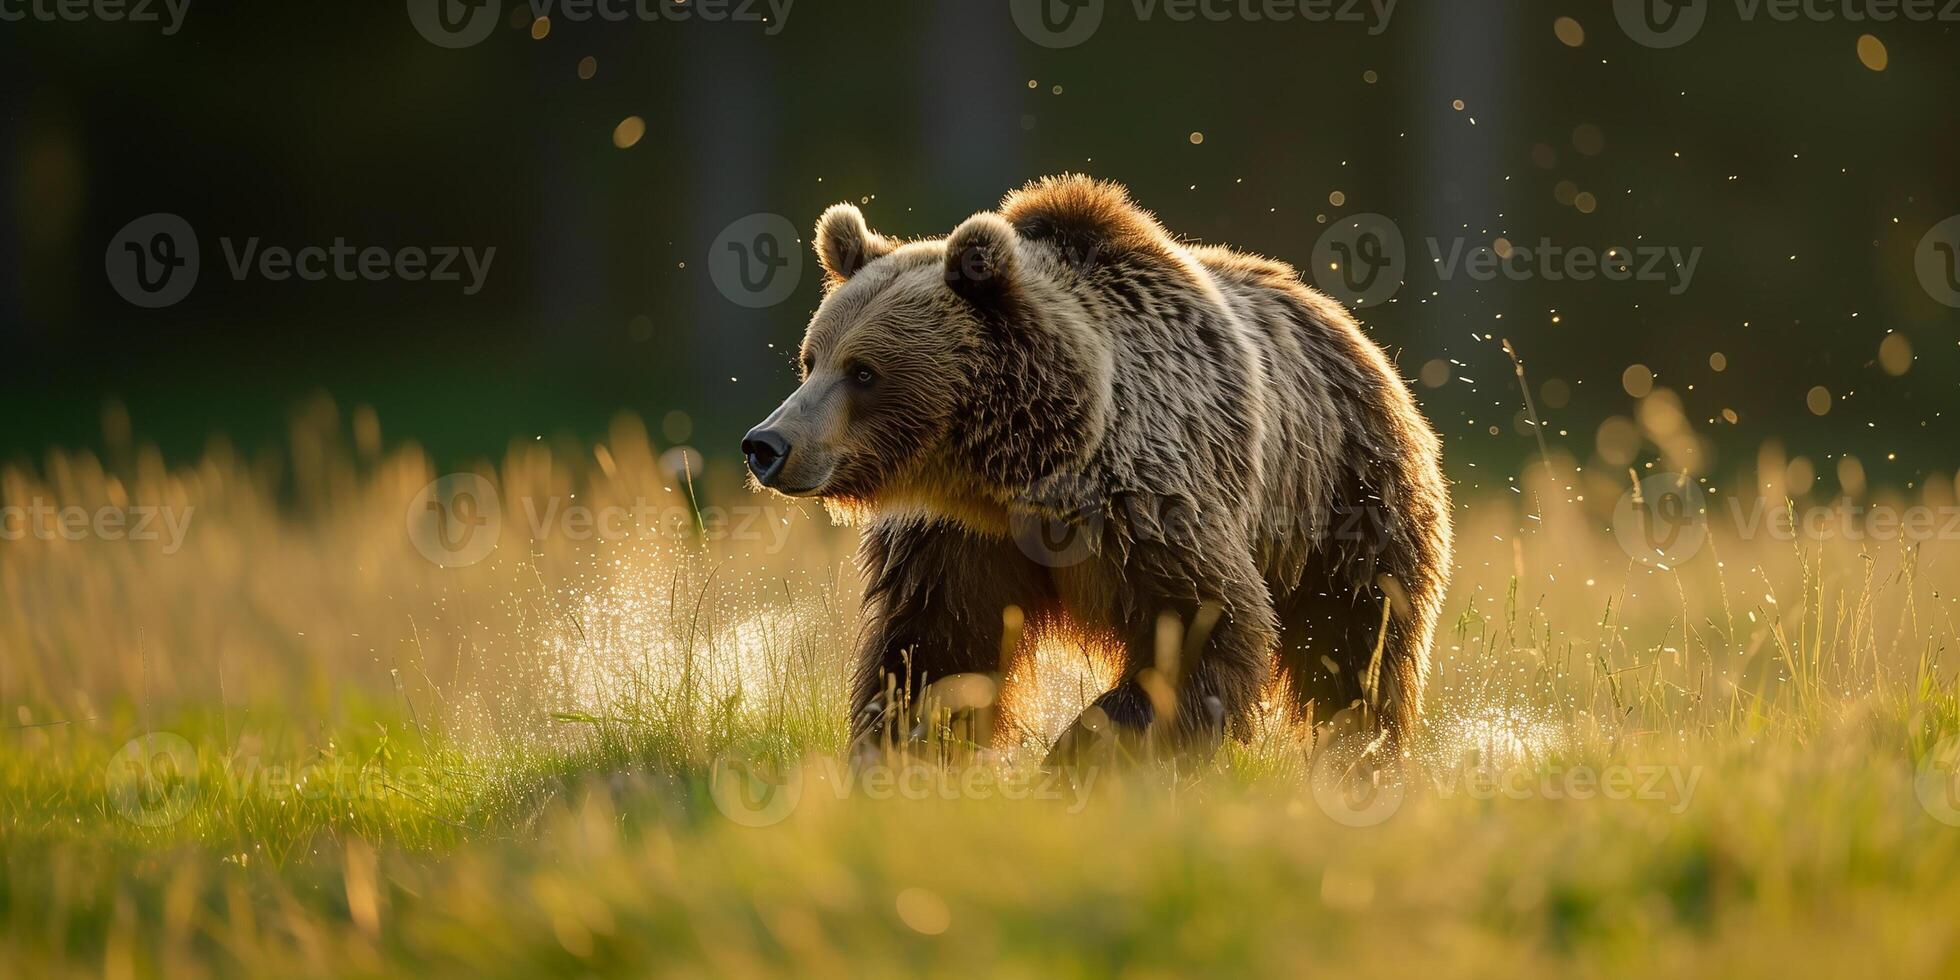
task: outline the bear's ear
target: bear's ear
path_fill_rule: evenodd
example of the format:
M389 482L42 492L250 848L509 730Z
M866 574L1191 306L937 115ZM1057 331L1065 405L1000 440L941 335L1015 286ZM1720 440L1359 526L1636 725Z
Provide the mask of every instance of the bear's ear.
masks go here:
M946 238L946 279L952 290L980 309L996 308L1013 291L1017 269L1017 236L1012 226L997 213L981 212L964 221Z
M826 209L817 222L814 245L819 261L827 276L833 283L847 280L865 266L896 249L896 243L870 230L857 206L841 202Z

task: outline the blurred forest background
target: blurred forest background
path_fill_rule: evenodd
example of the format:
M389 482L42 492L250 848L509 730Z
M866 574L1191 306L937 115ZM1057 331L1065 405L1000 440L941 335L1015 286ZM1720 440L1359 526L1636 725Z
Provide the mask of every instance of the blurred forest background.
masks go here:
M454 463L542 434L596 438L622 409L732 467L735 441L793 387L792 351L820 289L814 265L799 242L800 279L784 301L756 309L727 300L709 275L716 236L747 214L779 213L803 233L826 204L850 199L889 235L938 235L1032 177L1071 169L1122 181L1176 233L1306 264L1327 224L1363 212L1392 216L1408 242L1409 273L1392 302L1363 313L1445 435L1453 476L1509 465L1538 450L1500 339L1523 355L1550 441L1588 459L1602 422L1631 415L1646 383L1674 390L1721 472L1752 461L1764 440L1820 458L1855 451L1874 485L1954 472L1953 415L1960 407L1960 311L1937 303L1914 277L1913 248L1960 205L1960 23L1740 22L1732 4L1715 4L1694 41L1665 51L1630 41L1606 3L1406 2L1386 24L1141 19L1130 0L1109 3L1094 37L1066 50L1032 43L1001 2L794 2L781 22L575 22L505 0L497 30L479 45L449 51L421 37L400 6L194 2L177 34L139 24L20 22L0 25L0 419L0 460L35 462L49 447L100 447L104 404L126 405L137 438L187 460L219 433L247 451L278 444L293 409L322 389L343 406L373 405L390 443L413 439ZM232 280L218 240L272 245L457 246L497 250L481 293L439 283ZM1445 279L1431 269L1428 239L1485 246L1501 235L1518 244L1703 250L1690 283ZM136 309L108 287L103 252L125 223L156 211L183 215L202 241L202 277L187 300L163 310ZM1879 348L1890 332L1905 335L1912 359L1887 365Z

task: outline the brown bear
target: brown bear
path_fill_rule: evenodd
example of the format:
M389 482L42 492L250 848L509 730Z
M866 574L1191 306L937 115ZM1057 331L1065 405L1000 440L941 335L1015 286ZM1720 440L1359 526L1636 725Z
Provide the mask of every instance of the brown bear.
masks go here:
M854 736L882 742L930 680L997 669L1030 639L1003 626L1003 611L1017 606L1031 625L1061 621L1112 640L1124 655L1122 680L1085 711L1055 750L1066 754L1098 731L1180 748L1248 734L1263 686L1278 668L1299 708L1321 718L1354 705L1392 735L1415 722L1451 555L1451 517L1437 439L1389 361L1341 305L1306 285L1292 266L1224 248L1179 243L1115 184L1072 175L1034 181L939 239L902 242L871 232L857 207L839 203L820 216L813 241L827 284L800 349L801 386L742 442L754 482L788 496L821 498L837 518L863 526L860 561L866 580L863 639L852 695Z

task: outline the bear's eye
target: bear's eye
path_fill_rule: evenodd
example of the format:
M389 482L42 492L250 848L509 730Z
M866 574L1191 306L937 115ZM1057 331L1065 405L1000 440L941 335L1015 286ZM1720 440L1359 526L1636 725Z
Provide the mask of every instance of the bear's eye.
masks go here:
M863 366L859 366L855 368L852 376L856 383L862 386L869 386L875 379L875 374L869 367Z

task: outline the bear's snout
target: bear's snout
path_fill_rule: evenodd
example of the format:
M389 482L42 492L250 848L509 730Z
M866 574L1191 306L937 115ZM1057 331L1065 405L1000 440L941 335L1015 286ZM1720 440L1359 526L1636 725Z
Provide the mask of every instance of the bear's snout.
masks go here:
M773 482L781 473L792 448L789 442L779 432L765 426L752 429L743 439L741 447L750 470L760 484L766 487L773 486Z

